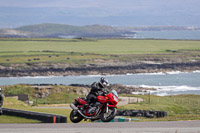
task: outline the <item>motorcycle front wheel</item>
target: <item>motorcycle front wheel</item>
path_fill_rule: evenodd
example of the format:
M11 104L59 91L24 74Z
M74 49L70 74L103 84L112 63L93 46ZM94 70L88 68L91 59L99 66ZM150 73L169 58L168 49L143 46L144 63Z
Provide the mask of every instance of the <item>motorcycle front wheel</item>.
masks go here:
M77 123L81 121L83 119L83 115L82 117L77 111L72 110L70 114L70 119L73 123Z
M108 112L107 114L105 109L104 111L101 115L101 120L104 122L108 122L112 120L113 120L117 113L117 109L115 108L110 108L109 107Z

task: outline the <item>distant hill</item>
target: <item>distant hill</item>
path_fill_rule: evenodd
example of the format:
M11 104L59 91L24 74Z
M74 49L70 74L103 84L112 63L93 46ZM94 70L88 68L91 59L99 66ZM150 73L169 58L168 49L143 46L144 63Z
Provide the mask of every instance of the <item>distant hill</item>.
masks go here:
M13 29L0 29L0 37L16 37L21 38L19 37L28 38L83 38L81 37L90 38L133 38L134 34L138 34L135 32L144 31L165 31L174 30L178 31L189 30L200 30L200 28L196 27L173 26L154 26L134 27L116 27L100 25L95 25L81 26L77 26L62 24L55 24L48 23L44 24L41 24L31 25L20 27Z
M120 32L120 31L112 27L108 26L95 25L87 26L76 26L60 24L39 24L37 25L24 26L22 27L16 28L16 30L24 31L29 32L40 34L58 34L56 33L65 34L81 34L85 33L89 34L93 33L100 34L104 34Z
M0 37L57 37L67 37L65 38L71 37L75 37L73 38L80 37L88 37L101 38L123 37L124 34L134 34L134 32L130 32L127 30L115 28L116 27L98 25L80 26L76 26L61 24L51 24L47 23L49 24L41 24L25 26L13 29L6 29L0 30Z

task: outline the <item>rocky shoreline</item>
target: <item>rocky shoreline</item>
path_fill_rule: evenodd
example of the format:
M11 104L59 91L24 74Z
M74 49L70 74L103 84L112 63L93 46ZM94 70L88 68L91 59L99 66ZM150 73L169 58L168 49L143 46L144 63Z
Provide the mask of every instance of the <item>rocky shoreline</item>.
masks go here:
M90 91L91 87L90 85L79 84L63 85L45 84L18 84L16 85L0 86L3 89L4 93L7 89L12 88L12 89L17 88L32 88L33 92L34 92L33 96L35 97L42 98L48 97L50 94L55 93L71 93L83 96L87 96ZM115 90L119 93L117 94L131 94L134 92L142 92L144 93L148 91L149 90L157 90L153 88L137 87L127 86L119 84L110 84L108 88L108 90ZM146 94L148 94L147 92Z
M98 65L92 66L70 67L56 67L58 68L52 67L44 67L46 66L40 67L27 67L29 68L19 67L16 68L12 67L0 67L0 77L12 77L31 76L59 76L78 75L115 75L131 73L148 73L163 72L178 71L187 72L196 70L200 70L200 62L187 62L185 63L165 63L157 64L139 63L126 65L122 65L102 66L96 66Z
M141 87L127 86L119 84L110 84L108 88L110 90L115 90L119 93L117 94L132 94L134 92L144 92L144 93L148 91L149 90L157 90L154 88L149 88ZM90 85L78 84L70 84L69 86L79 87L84 88L86 88L90 90L91 86L90 88Z

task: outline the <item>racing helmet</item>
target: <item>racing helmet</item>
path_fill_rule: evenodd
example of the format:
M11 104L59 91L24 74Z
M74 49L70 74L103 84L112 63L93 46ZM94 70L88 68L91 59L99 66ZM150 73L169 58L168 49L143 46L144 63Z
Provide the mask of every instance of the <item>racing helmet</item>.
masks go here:
M104 88L108 86L109 86L108 80L103 77L101 77L99 82L102 87Z

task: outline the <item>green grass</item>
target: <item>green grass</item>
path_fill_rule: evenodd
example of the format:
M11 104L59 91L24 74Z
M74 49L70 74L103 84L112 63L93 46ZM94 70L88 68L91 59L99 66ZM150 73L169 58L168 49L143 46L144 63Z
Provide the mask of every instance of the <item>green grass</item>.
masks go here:
M188 120L200 120L200 95L187 95L167 96L163 97L157 96L153 96L152 94L151 99L149 104L149 97L147 96L142 96L138 95L137 97L145 98L145 102L139 103L134 103L118 107L120 108L118 109L145 110L166 111L168 112L168 116L163 118L156 118L150 119L142 117L136 118L141 120L138 121L167 121ZM24 110L31 111L49 113L54 114L63 115L68 117L68 122L72 122L69 119L69 115L71 111L71 109L67 109L41 108L34 108L24 103L13 98L6 98L3 107L8 108ZM3 116L5 117L0 117L0 120L4 123L16 123L16 121L20 121L22 123L34 123L39 121L32 120L34 121L29 120L31 121L21 118L15 117L11 117Z
M40 123L40 121L28 119L19 117L11 116L4 115L0 116L0 123Z
M49 104L72 103L76 97L83 95L81 92L82 91L81 88L69 86L64 86L60 85L54 86L50 86L45 88L41 88L39 89L36 87L32 87L28 85L12 85L10 86L6 86L3 92L3 93L7 95L14 94L12 95L19 94L27 94L30 100L34 102L34 105L39 104ZM46 98L42 98L41 94L47 94L49 95L45 97ZM80 95L74 93L74 91L79 92Z
M138 117L140 118L136 117L134 117L132 118L139 119L139 122L148 121L185 121L196 120L200 120L200 115L198 114L177 114L175 115L171 115L166 117L156 118L152 118ZM133 120L134 122L136 121L134 120Z
M124 61L122 62L138 61L164 60L169 60L180 59L184 61L196 60L200 60L199 55L200 45L200 41L194 41L172 40L134 40L116 39L96 40L86 39L82 40L78 39L20 39L8 39L2 38L0 41L0 63L6 65L17 64L21 64L26 63L31 65L37 63L64 63L70 65L82 65L99 63L99 59L103 62L111 60ZM25 65L24 67L29 67Z
M71 54L55 53L51 53L47 54L42 52L40 53L35 53L35 55L32 51L31 55L24 55L8 56L4 56L0 57L0 62L3 63L14 63L18 64L23 63L41 63L39 62L48 63L46 62L53 63L58 62L62 63L63 62L71 64L76 63L80 63L88 60L99 59L107 59L108 57L109 56L96 55L92 55L86 54L88 55L78 54ZM13 52L12 54L14 54Z
M9 108L16 109L25 110L31 108L31 107L21 101L16 100L18 99L12 98L4 98L4 102L3 107L5 108ZM41 122L37 120L33 120L19 117L13 116L2 115L1 117L0 115L0 123L39 123Z
M61 92L59 93L54 93L49 95L48 97L44 98L38 98L36 101L36 98L32 99L34 102L35 105L37 100L38 105L39 104L56 104L71 103L75 101L73 100L79 96L79 95L72 93L65 93Z
M9 86L3 87L3 94L28 94L30 100L34 101L34 105L36 105L36 103L41 105L41 106L45 104L58 104L69 103L67 104L74 102L74 99L78 97L78 96L82 96L81 93L81 88L69 86L64 86L60 85L54 86L48 86L45 88L35 89L35 87L32 87L28 85L13 85ZM69 114L70 116L71 109L67 109L41 108L35 108L28 105L21 101L16 100L18 99L12 98L5 98L4 102L3 107L8 108L23 110L48 113L54 114L63 115L68 117L68 122L72 122L69 119ZM46 92L47 93L51 92L52 93L48 96L44 98L37 98L37 94L41 94ZM13 123L18 120L18 117L14 118L13 118L9 121L12 121L12 119L16 119L17 120L13 120ZM78 92L81 94L79 95L73 92ZM22 124L23 122L25 120L22 120ZM27 122L28 123L32 121Z
M71 110L61 109L50 109L38 108L34 108L26 104L25 103L14 98L5 98L5 100L3 106L5 108L17 109L22 110L33 111L38 112L51 113L55 114L68 116L70 111Z
M71 122L69 118L69 114L70 116L71 109L67 109L47 108L35 108L30 106L26 104L21 101L16 100L18 99L12 98L5 98L4 104L3 107L6 108L16 109L30 111L39 112L48 113L52 114L63 115L67 117L68 123L72 123ZM6 116L2 115L1 117L0 115L0 123L37 123L40 122L36 120L32 120L18 117L9 116Z
M12 55L12 51L13 52L15 56L16 53L20 54L24 54L29 55L29 51L39 51L41 52L45 50L53 51L74 52L90 53L103 54L147 54L162 53L166 53L166 50L178 50L182 49L191 50L200 50L200 41L189 41L167 40L130 40L112 39L114 40L107 39L109 40L88 41L55 41L30 41L24 41L16 40L10 41L0 40L0 44L1 48L0 51L1 55L5 55L5 51L8 55Z
M145 102L128 104L129 105L120 106L120 109L137 110L146 110L163 111L167 111L169 116L165 118L157 118L151 119L154 120L195 120L199 120L200 118L200 95L183 95L167 96L163 96L163 97L151 95L149 101L149 97L148 95L142 96L138 95L135 97L140 97L145 99ZM141 119L146 120L150 120L150 119L141 118Z

